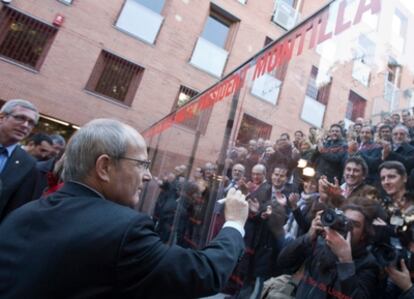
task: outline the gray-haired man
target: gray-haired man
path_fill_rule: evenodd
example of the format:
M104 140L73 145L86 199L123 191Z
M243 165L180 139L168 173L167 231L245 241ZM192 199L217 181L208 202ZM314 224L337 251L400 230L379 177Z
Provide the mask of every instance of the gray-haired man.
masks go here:
M225 213L226 223L216 238L203 250L191 250L163 244L153 229L153 221L147 216L132 209L139 201L139 194L144 182L151 179L145 141L133 128L114 120L103 119L93 121L81 128L70 140L65 153L64 175L65 185L51 196L30 203L12 213L0 227L0 297L4 299L19 298L41 299L46 298L196 298L216 293L225 285L243 250L243 228L248 212L247 204L240 191L230 190L226 200Z
M31 103L25 100L16 99L7 101L0 110L0 178L2 185L2 189L0 192L0 222L8 213L29 201L33 199L37 173L35 165L35 160L20 147L18 143L28 136L38 121L39 115L35 106Z

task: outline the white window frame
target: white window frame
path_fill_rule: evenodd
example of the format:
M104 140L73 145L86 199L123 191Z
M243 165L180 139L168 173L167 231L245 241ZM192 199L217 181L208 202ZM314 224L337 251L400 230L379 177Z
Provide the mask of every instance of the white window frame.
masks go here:
M115 24L115 27L122 31L143 41L150 44L154 44L164 20L163 16L144 6L134 0L126 0L122 9Z

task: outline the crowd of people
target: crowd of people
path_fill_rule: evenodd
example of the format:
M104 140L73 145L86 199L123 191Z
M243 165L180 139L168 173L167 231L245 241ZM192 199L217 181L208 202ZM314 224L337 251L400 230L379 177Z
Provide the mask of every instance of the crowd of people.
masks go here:
M249 145L231 147L228 151L223 174L218 173L216 163L209 162L193 171L190 180L187 165L178 166L159 181L160 192L151 218L134 210L145 182L152 180L145 141L134 129L118 121L105 119L91 121L74 134L67 146L62 136L37 133L29 137L39 118L37 108L26 100L9 100L0 111L0 298L195 298L221 292L232 298L414 298L414 289L411 278L414 270L414 196L412 192L414 172L414 119L408 110L385 117L384 122L373 126L360 118L346 130L342 122L330 126L328 132L311 127L308 134L297 130L292 138L285 132L273 143L269 140L250 140Z
M288 133L281 134L275 143L265 139L250 140L246 146L234 146L228 150L223 176L217 172L217 167L212 161L196 169L189 180L186 165L178 166L159 181L161 191L154 210L154 218L157 231L166 243L195 248L203 244L199 231L207 226L213 233L222 225L220 204L216 203L212 217L207 214L214 181L220 181L217 198L223 197L233 187L246 195L249 205L249 217L245 226L245 253L223 291L232 298L413 298L414 294L410 273L414 273L414 259L410 257L414 249L414 165L414 116L407 110L384 117L382 123L374 125L360 118L346 130L344 122L332 124L327 131L311 127L307 135L298 129L292 138Z

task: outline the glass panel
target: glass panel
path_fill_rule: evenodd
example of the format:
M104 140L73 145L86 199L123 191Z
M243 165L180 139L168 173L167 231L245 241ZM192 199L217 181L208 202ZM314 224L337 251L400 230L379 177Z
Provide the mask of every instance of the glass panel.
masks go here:
M276 3L276 8L274 12L274 14L272 18L273 22L274 22L283 28L287 30L289 30L295 26L298 23L300 16L299 12L292 6L291 2L294 2L292 1L280 1Z
M292 7L294 7L295 1L296 0L278 0L285 3Z
M405 118L404 124L408 126L414 141L414 121L412 117L414 104L413 63L414 41L412 36L405 34L404 52L398 51L393 40L395 35L401 36L402 20L397 30L391 27L396 9L406 15L406 34L413 25L414 6L411 1L363 0L337 1L331 2L316 12L308 7L313 1L303 1L303 22L287 33L275 25L279 33L269 32L269 36L276 37L268 45L210 86L177 109L143 132L150 149L149 155L154 164L151 170L154 178L143 194L140 209L155 216L157 230L166 243L199 248L215 236L224 222L223 205L217 201L225 196L230 187L236 187L253 201L258 198L258 210L265 213L268 206L275 207L269 214L275 222L270 231L265 215L255 218L257 227L249 219L246 228L246 253L223 292L234 295L248 282L248 275L256 275L246 269L246 265L253 265L261 253L268 253L269 257L263 265L263 273L269 277L276 276L279 269L273 262L279 251L278 245L302 234L292 228L292 207L287 203L290 192L305 192L304 185L311 177L326 175L331 183L337 176L339 185L344 183L342 158L346 158L355 140L357 153L362 156L359 128L366 124L372 124L374 129L374 148L381 148L385 145L377 140L387 138L385 133L378 132L383 124L397 125L397 114ZM219 45L208 38L215 31L206 32L198 39L190 63L220 78L228 53L222 50L224 38ZM275 172L275 165L288 170L284 180L271 179ZM331 124L339 124L342 129L337 136L329 132ZM288 25L289 15L282 12L277 21ZM371 171L373 185L379 190L381 184L376 177L377 173ZM198 121L199 115L207 110L212 112L204 122ZM333 141L338 136L338 146L331 151L324 151ZM252 172L258 162L263 164L266 174L261 170ZM256 40L260 49L267 32ZM331 167L325 169L321 159L326 159ZM339 154L340 158L329 160L331 153ZM263 186L267 190L260 195L256 191ZM184 126L185 122L192 122L191 130ZM289 220L276 221L280 215Z
M74 0L58 0L61 2L69 5L73 3L71 2Z
M281 81L268 74L265 74L254 82L253 85L251 93L259 98L264 100L274 105L276 105L281 85Z
M153 44L161 26L163 20L162 16L140 4L134 0L127 0L119 17L116 23L117 27L149 43Z
M201 37L199 37L197 43L190 61L190 63L201 69L206 71L211 74L217 77L221 77L228 55L227 51L223 49L208 41Z
M210 16L209 16L206 23L204 27L204 29L201 35L203 38L209 41L219 47L224 48L227 40L227 38L229 31L229 26Z
M159 14L161 14L165 1L166 0L134 0L136 1L142 5Z

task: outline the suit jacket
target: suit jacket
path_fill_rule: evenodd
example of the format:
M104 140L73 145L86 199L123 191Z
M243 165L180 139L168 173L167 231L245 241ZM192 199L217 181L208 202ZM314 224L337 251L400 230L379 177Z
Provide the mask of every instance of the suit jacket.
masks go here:
M395 160L399 161L404 164L405 167L407 171L407 173L410 173L413 168L414 170L414 147L407 143L402 143L397 149L391 152L387 160Z
M255 190L247 195L247 199L253 198L252 199L256 198L259 202L261 205L271 199L272 191L272 186L267 182L268 181L264 182Z
M342 140L334 140L336 141L328 140L324 145L323 151L317 150L314 155L313 158L316 164L316 172L320 175L325 175L328 177L329 181L333 182L335 176L339 181L342 176L344 163L347 155L348 147L346 143Z
M176 246L168 246L162 243L153 229L153 222L148 216L105 199L91 189L79 184L72 182L64 185L60 190L48 197L33 201L8 216L0 227L0 299L23 298L39 299L90 298L191 298L209 295L219 291L225 284L243 251L243 240L241 235L236 229L229 227L223 228L216 238L204 249L199 251L189 250Z
M37 176L36 163L34 159L22 149L18 146L17 146L8 160L3 170L0 175L0 179L2 183L2 191L0 194L0 222L10 212L24 204L34 199L35 194L34 194Z

